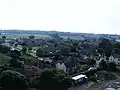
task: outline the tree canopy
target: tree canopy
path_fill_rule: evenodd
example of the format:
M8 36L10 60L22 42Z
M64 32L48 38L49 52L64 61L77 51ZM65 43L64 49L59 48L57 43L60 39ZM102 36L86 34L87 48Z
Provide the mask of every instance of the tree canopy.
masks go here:
M61 54L64 56L70 55L69 54L71 50L70 47L63 45L59 45L58 49L59 49Z
M28 86L27 80L25 76L15 71L10 70L6 70L2 72L0 78L0 87L4 88L2 89L5 90L27 90L27 84Z
M113 46L111 42L107 39L102 39L101 42L100 42L98 47L102 49L105 55L108 57L110 56L113 49Z
M2 39L6 39L6 36L2 36Z
M43 55L43 51L42 48L39 48L36 52L36 56L40 56Z
M100 68L104 69L104 70L108 69L108 67L107 63L103 60L99 63Z
M71 84L71 80L69 76L67 74L60 70L54 69L46 69L42 71L38 79L39 80L38 85L39 90L67 90L68 88Z
M0 51L1 53L5 53L5 54L9 52L10 52L10 48L6 46L2 45L0 45Z
M35 39L35 36L34 35L30 35L29 38L30 39Z
M27 47L25 46L23 46L22 51L22 53L26 53L27 51Z

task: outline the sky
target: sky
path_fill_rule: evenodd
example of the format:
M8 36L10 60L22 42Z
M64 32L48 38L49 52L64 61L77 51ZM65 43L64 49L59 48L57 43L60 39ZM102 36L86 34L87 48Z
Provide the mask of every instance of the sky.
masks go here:
M95 33L120 34L120 0L0 0L0 29L18 29L29 30L27 29L34 30L53 30L69 32L78 32L91 33Z

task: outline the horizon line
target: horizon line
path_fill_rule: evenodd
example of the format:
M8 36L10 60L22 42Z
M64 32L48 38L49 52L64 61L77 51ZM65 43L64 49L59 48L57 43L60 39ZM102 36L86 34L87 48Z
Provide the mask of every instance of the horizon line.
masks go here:
M4 30L2 31L7 30L14 30L27 31L40 31L53 32L59 32L72 33L77 33L90 34L106 34L111 35L109 34L116 35L120 35L120 34L112 33L96 33L92 32L94 33L90 32L74 32L68 31L70 32L66 31L54 30L46 30L34 29L0 29L0 30Z

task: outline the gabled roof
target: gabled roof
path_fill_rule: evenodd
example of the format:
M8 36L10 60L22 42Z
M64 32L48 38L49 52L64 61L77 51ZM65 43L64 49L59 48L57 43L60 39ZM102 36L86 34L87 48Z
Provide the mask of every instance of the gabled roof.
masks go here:
M120 54L113 54L112 56L115 58L120 58Z

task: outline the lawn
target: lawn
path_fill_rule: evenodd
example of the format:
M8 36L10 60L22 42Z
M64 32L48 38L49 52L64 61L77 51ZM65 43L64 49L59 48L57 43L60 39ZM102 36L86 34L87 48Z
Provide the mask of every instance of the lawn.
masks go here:
M5 55L0 53L0 65L4 65L9 64L9 62L11 58L12 57L9 57Z
M38 50L40 47L40 46L36 46L31 48L34 50Z

